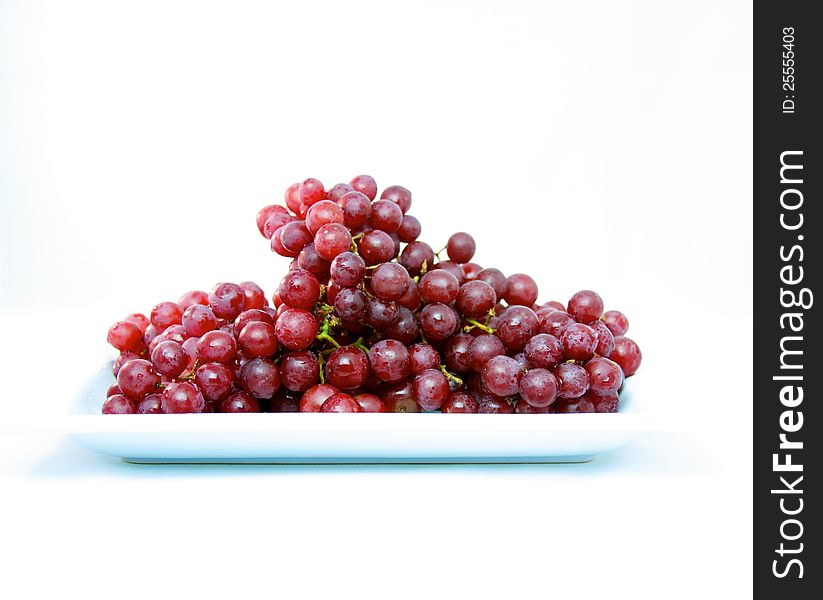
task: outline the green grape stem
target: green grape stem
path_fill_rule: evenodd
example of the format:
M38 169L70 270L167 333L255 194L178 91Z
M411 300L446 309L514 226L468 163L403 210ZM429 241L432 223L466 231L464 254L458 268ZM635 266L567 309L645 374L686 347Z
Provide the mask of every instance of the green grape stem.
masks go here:
M440 365L441 372L445 375L448 380L454 381L457 385L462 386L463 384L463 380L455 375L449 372L444 365Z
M475 328L478 328L489 334L493 334L496 330L492 328L488 327L488 325L479 322L473 319L465 319L470 325L464 326L464 332L468 333L470 331Z

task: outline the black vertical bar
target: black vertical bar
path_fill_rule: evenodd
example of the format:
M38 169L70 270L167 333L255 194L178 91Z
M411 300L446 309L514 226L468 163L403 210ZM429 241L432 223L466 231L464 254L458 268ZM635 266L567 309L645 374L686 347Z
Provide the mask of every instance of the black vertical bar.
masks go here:
M814 302L820 275L820 213L818 206L823 200L823 156L819 113L823 108L819 79L823 76L823 24L812 15L820 8L816 2L785 2L770 0L754 3L754 476L754 597L794 599L823 597L820 522L820 486L821 435L820 348L820 322Z

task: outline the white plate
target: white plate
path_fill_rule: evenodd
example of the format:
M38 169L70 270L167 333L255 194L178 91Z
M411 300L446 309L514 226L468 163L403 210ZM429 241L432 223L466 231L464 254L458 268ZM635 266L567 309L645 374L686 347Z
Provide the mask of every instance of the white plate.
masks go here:
M624 388L619 414L547 414L525 415L459 414L339 414L311 413L128 415L103 415L99 412L108 387L113 381L110 362L88 384L77 400L69 421L69 435L80 444L94 451L141 463L365 463L518 462L586 462L596 455L618 448L649 427L648 415L639 410L637 401Z

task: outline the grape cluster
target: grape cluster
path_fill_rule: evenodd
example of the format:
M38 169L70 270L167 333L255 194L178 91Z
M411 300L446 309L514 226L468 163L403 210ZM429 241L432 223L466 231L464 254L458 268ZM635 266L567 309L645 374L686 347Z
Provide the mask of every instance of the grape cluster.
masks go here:
M420 239L421 223L410 213L412 194L402 186L389 186L378 196L374 178L363 174L327 190L318 179L307 179L286 189L284 205L265 206L257 215L257 226L276 254L293 259L269 306L262 289L252 282L217 284L210 293L192 290L175 302L161 302L147 316L136 312L111 326L107 340L121 353L113 367L117 382L110 387L103 413L306 412L580 413L617 411L624 378L634 374L642 361L639 346L626 335L629 320L619 311L606 311L598 293L587 290L574 294L566 305L553 301L537 305L538 287L532 276L518 273L507 276L499 269L474 263L475 241L467 232L454 233L439 253Z

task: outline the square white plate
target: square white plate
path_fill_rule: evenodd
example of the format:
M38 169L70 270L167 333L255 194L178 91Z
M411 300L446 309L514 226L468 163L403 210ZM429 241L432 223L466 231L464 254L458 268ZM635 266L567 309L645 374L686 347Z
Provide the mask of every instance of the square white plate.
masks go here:
M94 451L139 463L355 463L585 462L597 455L620 447L649 427L649 419L625 387L621 395L620 412L611 414L546 414L524 415L465 414L445 415L435 413L397 414L373 413L367 414L297 413L136 415L103 415L99 412L108 387L114 381L109 362L89 382L77 399L68 422L69 435L80 444Z

